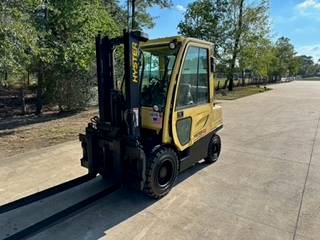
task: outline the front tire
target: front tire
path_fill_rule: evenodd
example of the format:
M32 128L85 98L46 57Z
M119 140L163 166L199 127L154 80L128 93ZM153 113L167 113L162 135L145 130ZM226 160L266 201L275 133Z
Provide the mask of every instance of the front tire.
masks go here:
M217 161L220 155L221 149L221 139L219 135L215 134L214 134L211 139L209 143L208 150L208 154L206 158L205 157L205 162L209 163L209 164L213 163Z
M158 199L166 195L170 191L174 184L178 174L178 156L174 150L166 147L162 147L152 152L147 161L146 180L144 188L144 192L149 196L153 198Z

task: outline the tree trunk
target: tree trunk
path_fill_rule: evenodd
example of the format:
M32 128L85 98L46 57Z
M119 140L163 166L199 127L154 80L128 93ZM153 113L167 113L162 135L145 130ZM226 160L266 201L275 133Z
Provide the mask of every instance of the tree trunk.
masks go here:
M241 71L242 85L243 86L245 86L245 72L243 68Z
M44 77L43 68L41 64L38 74L38 78L37 91L36 110L36 115L40 115L42 111L43 103L43 85L43 75Z
M233 49L232 59L231 61L230 70L228 74L228 78L229 82L228 89L230 91L232 91L234 86L233 76L234 72L235 64L238 53L239 44L241 36L242 30L243 11L244 0L240 0L239 9L238 22L238 26L236 30L235 37L235 41Z
M228 80L226 80L224 85L223 89L226 89L228 85Z
M28 89L30 85L30 73L28 69L27 76L27 87L26 85L27 89Z
M5 73L4 78L4 82L6 88L8 85L8 73L5 69L5 71L4 75Z
M20 93L21 107L22 115L25 115L26 113L26 108L25 97L25 93L24 88L22 88L20 89Z

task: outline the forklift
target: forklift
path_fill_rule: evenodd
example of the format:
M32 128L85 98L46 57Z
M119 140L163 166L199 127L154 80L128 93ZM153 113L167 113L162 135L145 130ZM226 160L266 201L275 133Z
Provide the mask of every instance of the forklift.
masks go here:
M83 151L82 166L88 168L89 174L95 176L99 174L108 180L132 186L157 199L163 197L170 191L174 184L178 174L203 159L208 163L217 162L221 149L221 140L217 132L223 127L222 116L222 109L214 100L214 75L215 67L212 43L201 40L179 36L152 40L148 40L147 35L139 31L124 31L123 36L111 39L106 36L99 35L96 39L96 46L99 112L99 117L94 117L88 125L85 134L80 134ZM120 83L115 80L115 50L122 45L124 49L124 77Z

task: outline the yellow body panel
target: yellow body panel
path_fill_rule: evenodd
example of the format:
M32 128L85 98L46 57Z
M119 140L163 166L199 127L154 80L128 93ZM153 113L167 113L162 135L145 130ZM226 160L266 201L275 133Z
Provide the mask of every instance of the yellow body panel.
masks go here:
M199 105L192 106L182 109L176 109L177 94L179 81L183 63L185 58L186 50L191 46L199 47L208 49L210 59L213 58L213 44L205 41L192 38L188 38L177 36L178 37L173 37L151 40L141 44L141 49L164 44L168 44L172 41L177 41L180 45L180 49L177 56L175 65L171 75L170 84L168 88L166 102L166 106L163 113L158 117L162 120L152 117L157 113L151 108L143 107L141 110L142 127L145 128L154 130L158 133L162 130L162 144L174 144L179 151L181 151L193 145L197 141L218 128L222 126L222 107L214 103L214 81L215 81L213 73L209 69L209 87L210 91L209 102ZM177 134L176 123L180 118L191 118L192 122L190 140L187 144L183 145L180 144ZM178 116L179 112L183 112L183 117ZM210 69L211 64L209 64Z

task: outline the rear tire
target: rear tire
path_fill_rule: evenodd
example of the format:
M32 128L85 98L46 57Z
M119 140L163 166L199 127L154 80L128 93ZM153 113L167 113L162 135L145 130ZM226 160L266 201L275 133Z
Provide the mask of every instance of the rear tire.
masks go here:
M214 134L211 139L209 143L208 150L208 154L206 158L205 157L205 162L209 163L209 164L213 163L217 161L220 155L221 149L221 139L219 135L215 134Z
M144 188L144 192L149 196L153 198L158 199L166 195L170 191L174 184L178 174L178 157L175 151L169 148L165 147L161 147L153 152L151 154L147 161L146 180Z

